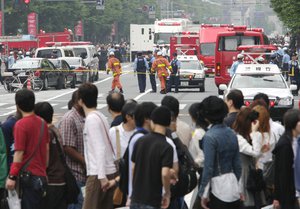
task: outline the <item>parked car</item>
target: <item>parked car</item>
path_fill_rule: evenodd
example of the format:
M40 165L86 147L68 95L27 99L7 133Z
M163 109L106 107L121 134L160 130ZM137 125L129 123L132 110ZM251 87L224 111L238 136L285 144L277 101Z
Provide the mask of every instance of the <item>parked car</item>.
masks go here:
M61 58L57 58L59 59L49 59L55 67L58 70L62 71L64 75L65 85L63 88L67 88L65 87L70 86L71 88L75 88L76 82L76 75L74 71L72 70L75 68L71 68L69 64L63 59Z
M27 79L26 70L33 70L36 76L42 79L43 83L43 89L46 90L50 87L54 87L57 89L62 89L65 85L65 78L64 80L65 74L61 70L57 70L53 64L47 59L43 58L30 58L26 59L22 59L13 64L12 68L8 71L13 71L17 70L22 72L19 73L20 79L21 77L21 82L23 82Z
M38 58L43 58L54 59L62 57L74 57L74 53L72 49L72 48L64 46L65 47L47 47L37 48L35 52L35 57Z
M73 73L74 71L75 75L75 79L74 77L75 83L79 83L92 82L91 73L87 67L84 61L81 57L65 57L64 59L69 65Z

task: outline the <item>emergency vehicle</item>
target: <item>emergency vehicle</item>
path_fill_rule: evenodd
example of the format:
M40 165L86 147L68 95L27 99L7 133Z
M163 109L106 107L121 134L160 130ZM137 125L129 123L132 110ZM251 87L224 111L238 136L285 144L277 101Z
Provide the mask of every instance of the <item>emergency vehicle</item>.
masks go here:
M230 81L230 77L229 73L231 66L237 59L236 57L240 52L238 49L239 46L244 45L268 45L269 43L268 37L264 34L263 29L259 28L255 28L251 29L247 28L247 26L235 26L227 30L229 31L218 33L216 41L215 54L215 83L218 88L220 84L225 84L227 85ZM219 90L219 94L222 94L222 91Z
M233 25L225 24L203 24L200 26L199 37L199 45L200 43L199 50L199 56L198 54L199 59L203 61L205 66L207 69L206 74L214 74L215 68L215 49L217 37L218 33L228 31L228 29L233 27Z
M186 30L191 23L191 21L187 19L181 18L171 18L173 19L168 19L156 20L154 24L154 44L157 45L169 45L171 36L178 34Z

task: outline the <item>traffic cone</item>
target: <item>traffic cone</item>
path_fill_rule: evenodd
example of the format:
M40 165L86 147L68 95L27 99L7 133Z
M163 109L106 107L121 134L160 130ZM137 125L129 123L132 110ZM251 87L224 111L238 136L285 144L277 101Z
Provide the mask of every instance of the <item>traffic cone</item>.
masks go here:
M27 89L31 90L31 83L30 79L27 79Z

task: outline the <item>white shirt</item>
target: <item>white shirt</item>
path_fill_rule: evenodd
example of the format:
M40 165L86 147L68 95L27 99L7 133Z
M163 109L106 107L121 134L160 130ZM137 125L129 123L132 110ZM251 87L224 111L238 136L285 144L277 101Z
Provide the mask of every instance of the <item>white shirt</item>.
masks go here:
M110 128L109 132L111 140L112 145L114 150L115 155L117 155L117 142L116 132L117 127L119 131L121 150L121 156L119 157L123 157L123 156L127 148L130 138L133 134L135 131L135 129L131 130L133 131L128 131L124 130L123 125L124 125L122 122L121 124L115 127ZM117 159L117 156L116 157Z
M189 145L189 150L196 164L200 166L200 167L204 167L204 154L202 150L200 148L199 142L200 142L205 134L205 131L201 128L196 128L193 134L192 133L192 138Z
M237 136L238 140L239 148L240 153L251 156L256 158L260 156L261 156L261 150L260 152L261 146L259 149L259 145L258 141L259 141L256 137L258 136L255 134L251 133L252 142L253 146L250 144L249 143L244 137L239 134Z
M192 138L192 130L190 126L185 122L177 118L176 125L176 133L179 138L183 144L187 146L188 148L189 146L190 142Z
M87 176L97 175L99 180L100 179L106 178L106 175L114 174L116 172L116 168L114 162L114 154L112 148L110 144L109 134L109 126L108 122L103 114L99 112L95 111L88 114L86 118L83 132L84 146L84 155L86 164Z

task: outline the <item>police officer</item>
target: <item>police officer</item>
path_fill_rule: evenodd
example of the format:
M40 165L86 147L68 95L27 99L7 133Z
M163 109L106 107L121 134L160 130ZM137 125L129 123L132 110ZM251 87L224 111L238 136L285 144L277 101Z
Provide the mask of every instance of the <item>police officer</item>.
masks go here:
M170 75L168 86L168 92L171 92L172 86L173 84L175 87L175 93L178 93L179 78L181 64L179 60L177 58L177 53L173 53L173 58L171 62L172 70L171 74Z
M285 76L285 78L287 82L289 77L288 75L289 67L290 57L288 53L288 50L285 46L284 50L284 54L282 60L282 71L284 78Z
M157 57L153 63L152 66L151 70L153 73L157 71L158 77L160 81L161 86L161 90L160 92L161 94L165 94L167 93L166 88L166 79L169 75L169 74L168 70L172 72L172 68L170 64L167 59L166 59L162 56L162 52L160 51L158 52L157 53Z
M8 64L8 69L11 69L13 64L15 63L15 60L14 53L12 50L9 54L9 56L7 60Z
M299 68L299 63L297 59L297 53L293 53L292 55L292 59L289 63L289 74L291 82L291 84L293 84L297 85L297 93L294 95L297 96L298 94L298 92L300 88L300 81L299 76L300 78L299 73L300 69Z
M138 83L139 87L140 93L144 93L145 92L146 84L146 71L149 70L149 66L147 61L145 57L142 56L142 52L138 52L137 55L137 56L134 61L134 69L135 73L137 72Z
M230 69L230 77L234 77L233 76L235 73L238 66L238 65L243 64L244 55L242 54L238 54L237 57L237 61L235 61L232 65Z
M156 82L155 73L152 73L150 69L152 68L152 65L155 59L155 57L153 55L152 51L149 51L148 53L148 57L147 59L149 67L149 77L152 89L153 90L149 93L155 93L157 91Z

